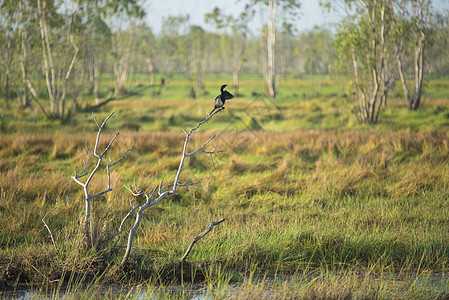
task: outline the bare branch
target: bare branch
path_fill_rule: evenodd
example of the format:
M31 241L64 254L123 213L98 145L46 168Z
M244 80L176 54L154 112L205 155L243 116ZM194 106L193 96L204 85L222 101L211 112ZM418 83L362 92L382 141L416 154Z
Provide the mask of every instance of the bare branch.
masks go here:
M129 191L130 191L130 193L135 197L137 197L145 194L144 193L142 190L137 191L137 190L136 188L136 192L135 192L125 185L124 187Z
M98 122L96 117L92 111L92 113L93 117L96 124L98 128L99 130L100 128L100 126Z
M216 146L215 145L212 151L206 151L203 149L201 149L201 151L207 154L213 154L222 153L225 151L223 150L215 151Z
M196 153L201 150L202 152L204 148L204 147L208 145L212 140L213 138L214 140L215 136L214 134L209 140L204 143L201 147L190 153L186 153L185 155L188 156L190 156Z
M70 177L75 181L75 182L84 187L86 185L78 179L79 177L75 175Z
M134 205L136 206L132 206L131 209L126 215L123 219L120 225L119 229L120 230L109 238L112 239L122 233L124 224L128 217L133 213L135 209L139 207L139 205Z
M50 235L53 245L56 251L57 249L57 248L52 232L46 222L47 218L47 217L50 213L56 209L56 207L54 207L54 208L50 210L50 211L46 213L44 217L42 219L42 223L43 221L44 225L47 229Z
M164 181L161 181L158 187L158 192L160 196L161 194L161 189L163 182Z
M108 188L100 192L90 196L91 199L94 198L101 196L104 194L109 192L113 190L112 188Z
M221 108L219 109L213 113L208 115L205 120L202 121L198 123L196 127L192 128L186 136L185 140L181 159L176 176L175 177L173 185L173 193L176 193L176 191L178 184L179 178L181 174L184 163L186 157L192 155L198 151L203 149L215 136L214 134L207 142L203 144L203 146L189 154L187 154L187 147L189 140L191 134L198 129L201 125L205 123L209 120L215 115L219 112L221 112L225 108Z
M119 134L119 132L117 132L114 136L110 142L104 150L101 155L102 156L104 156L111 146L112 144L115 140Z
M198 125L200 125L205 122L206 122L216 114L221 111L225 109L224 107L221 107L211 114L208 113L207 116L206 120L204 121L200 124Z
M223 218L215 222L212 222L208 228L203 232L201 234L194 238L192 242L189 246L184 255L180 260L180 262L182 262L186 259L193 247L195 243L205 236L208 233L212 230L214 226L218 225L224 221L226 220Z
M157 187L155 187L152 192L150 196L148 196L144 191L143 193L146 197L146 203L150 202L149 201L154 195L156 191Z
M109 166L113 166L121 161L126 156L129 151L133 150L134 142L129 149L121 156L121 158L114 162L109 164Z
M106 123L109 119L114 113L113 111L103 122L101 125L102 126L98 126L98 123L95 116L94 115L95 121L99 129L97 135L96 141L94 149L94 155L99 158L100 158L100 155L98 153L98 149L100 136L103 129Z

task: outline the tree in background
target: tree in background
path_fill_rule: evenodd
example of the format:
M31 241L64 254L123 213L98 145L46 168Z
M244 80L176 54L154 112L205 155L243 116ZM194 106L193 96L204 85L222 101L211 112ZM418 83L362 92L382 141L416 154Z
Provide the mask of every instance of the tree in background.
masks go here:
M57 17L58 13L56 4L52 1L42 0L37 0L37 23L40 35L41 48L39 54L43 63L43 74L45 77L46 89L48 97L50 101L50 112L46 111L43 106L40 106L41 110L47 117L51 116L53 117L64 118L66 109L67 84L72 73L73 68L75 64L79 49L74 39L73 32L75 26L77 10L75 9L72 13L64 15L61 19ZM39 98L30 80L27 80L27 86L36 100ZM67 47L70 43L73 47L73 52L68 55ZM67 18L67 22L63 21Z
M301 74L308 74L310 77L310 81L311 95L319 96L321 89L321 83L323 75L329 74L331 71L331 67L335 60L335 49L333 44L334 40L332 32L325 28L316 26L309 31L300 34L298 39L295 44L296 57L298 58L298 64L296 68ZM317 79L315 75L320 75Z
M21 53L16 49L21 37L19 33L15 28L20 27L20 31L24 32L26 22L20 22L21 18L25 19L26 16L24 12L25 8L22 0L18 3L16 1L8 0L0 1L0 12L2 19L0 23L0 95L6 99L8 105L12 95L10 87L12 84L17 90L17 86L14 79L14 68L13 63L16 58L16 53ZM19 99L20 106L23 106L21 99Z
M297 0L252 0L252 3L257 4L263 3L262 4L268 7L269 19L266 28L266 60L265 77L268 89L268 93L271 98L275 98L277 93L277 88L278 84L276 74L276 29L278 10L278 5L283 15L284 18L283 23L283 28L289 28L290 30L293 28L293 24L292 20L298 17L298 11L300 7L300 2Z
M425 64L426 68L424 74L431 74L439 76L447 76L449 73L449 51L447 51L449 44L449 11L444 11L442 12L438 12L433 14L432 20L433 25L431 34L426 35L431 41L426 47Z
M204 81L206 62L205 56L206 52L205 48L206 32L199 26L192 26L190 23L190 15L183 16L170 16L164 19L162 24L161 45L163 45L164 50L162 54L165 64L167 73L180 72L187 79L189 84L188 91L189 97L196 98L198 91L204 90Z
M239 87L239 76L246 58L247 41L249 32L249 21L253 18L255 11L249 4L247 4L244 11L237 17L233 17L232 15L224 15L218 7L215 7L213 11L205 15L205 19L206 23L211 23L219 30L223 30L221 37L221 41L225 41L226 37L226 30L229 26L232 30L232 43L230 53L224 59L233 61L233 86L237 94ZM227 51L224 51L223 42L220 48L226 55Z
M145 63L146 67L146 72L148 76L148 81L151 92L153 96L157 94L156 85L154 75L156 69L155 52L156 44L156 40L154 34L149 26L142 22L143 23L138 24L136 30L136 54L133 58L132 65L137 67L137 66L142 64L142 58ZM139 68L136 72L140 72Z
M369 123L377 123L381 107L386 105L389 93L393 90L395 83L395 62L397 58L397 53L394 49L394 41L392 31L394 20L392 1L388 0L344 0L343 4L347 7L348 15L339 25L335 44L338 57L337 60L342 68L351 74L351 87L356 100L355 108L359 121Z
M110 30L104 20L111 20L120 13L121 17L134 15L143 16L143 11L136 0L99 0L89 1L85 0L71 1L41 0L36 1L24 0L17 1L9 0L1 0L0 5L0 13L5 22L1 22L1 31L5 33L2 37L2 65L0 77L3 83L8 82L2 90L10 97L10 86L14 87L20 106L25 107L30 106L30 99L34 98L40 109L47 117L55 117L63 119L69 117L71 109L67 109L68 98L71 92L74 105L78 95L86 85L83 79L84 74L89 74L89 84L88 95L94 90L97 100L99 96L99 84L100 70L98 60L106 58L107 41L111 40L106 33ZM49 107L38 99L45 94L49 101ZM45 79L45 93L41 87L41 78Z
M408 108L414 110L418 110L421 100L423 79L424 75L425 59L425 50L429 40L428 34L431 30L430 6L431 0L401 0L398 4L398 12L396 16L397 20L397 38L398 56L397 63L400 80L403 88L404 94ZM409 81L411 80L412 84L411 90Z
M127 32L122 33L122 29L120 27L116 28L115 33L112 39L113 45L112 50L110 54L111 59L113 63L113 72L115 80L114 83L114 96L121 96L126 93L125 86L127 81L130 68L130 61L132 53L134 49L135 39L134 22L130 27L132 28Z
M94 95L96 104L100 103L100 75L102 71L102 65L106 64L107 58L105 54L105 49L111 49L112 33L106 22L114 13L114 11L103 3L99 3L98 1L82 1L80 4L80 14L82 14L85 20L83 38L80 42L80 46L83 50L80 54L80 58L83 63L83 73L87 74L88 78L87 79L88 84L87 91L88 95Z

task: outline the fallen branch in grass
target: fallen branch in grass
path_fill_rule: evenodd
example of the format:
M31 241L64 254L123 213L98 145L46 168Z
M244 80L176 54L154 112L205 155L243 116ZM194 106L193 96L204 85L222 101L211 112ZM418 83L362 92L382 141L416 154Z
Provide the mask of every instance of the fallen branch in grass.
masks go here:
M51 280L43 273L32 264L31 264L25 256L22 256L27 263L38 273L48 281L48 283L60 282L59 281L61 280L59 279Z
M127 90L125 94L120 96L112 96L100 102L100 101L94 105L88 105L87 103L83 110L86 111L93 111L103 106L112 101L125 99L135 94L134 91L136 88L142 86L142 83L140 82L139 81L136 85Z
M180 262L182 262L186 259L193 247L195 243L205 236L207 234L213 229L213 227L218 225L224 221L226 220L223 218L218 221L214 222L213 221L210 225L206 230L196 237L194 238L192 242L189 246L184 255L180 260Z

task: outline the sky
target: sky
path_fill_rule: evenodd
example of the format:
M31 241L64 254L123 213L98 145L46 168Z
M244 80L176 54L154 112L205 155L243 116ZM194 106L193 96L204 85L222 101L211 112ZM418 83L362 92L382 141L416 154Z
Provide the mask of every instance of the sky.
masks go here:
M207 28L203 18L205 14L212 11L215 7L219 7L225 15L231 14L238 15L243 11L246 1L225 0L149 0L145 6L147 13L145 20L157 35L160 31L163 17L184 15L189 14L191 25L199 25L204 28ZM300 16L295 23L297 31L307 31L311 29L316 25L330 25L330 23L340 21L340 16L336 12L323 12L319 5L319 0L301 0ZM251 26L253 33L256 33L266 21L261 18L261 12L257 11Z

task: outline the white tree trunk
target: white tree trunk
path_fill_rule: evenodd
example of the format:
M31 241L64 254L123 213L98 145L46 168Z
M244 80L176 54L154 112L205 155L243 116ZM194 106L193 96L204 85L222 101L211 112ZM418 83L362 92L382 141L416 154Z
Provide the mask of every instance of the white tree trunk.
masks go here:
M276 33L276 21L277 5L276 0L269 0L270 18L269 18L267 38L267 65L266 78L269 96L273 98L275 97L277 92L276 83L275 55Z

